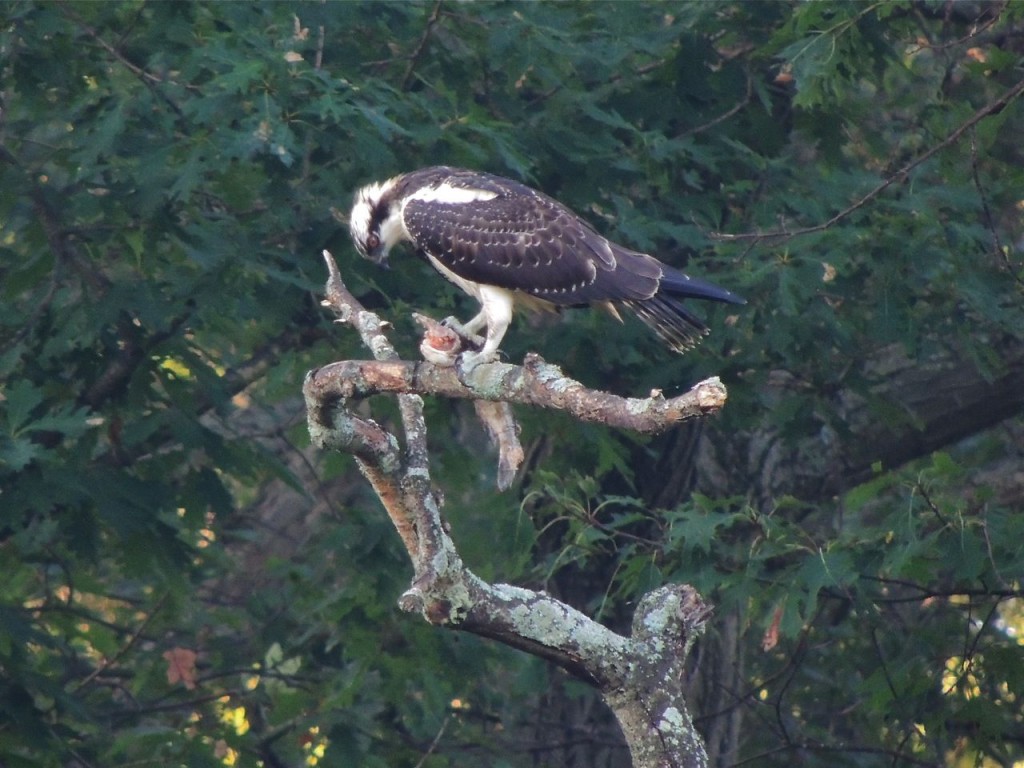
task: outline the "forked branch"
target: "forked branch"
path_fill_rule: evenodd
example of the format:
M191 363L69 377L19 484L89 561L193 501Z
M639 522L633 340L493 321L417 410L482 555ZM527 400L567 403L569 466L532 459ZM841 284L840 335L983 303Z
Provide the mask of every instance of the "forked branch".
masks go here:
M308 374L304 387L310 433L315 445L353 454L397 528L414 567L413 582L398 603L404 610L419 613L430 622L485 636L548 660L597 688L617 716L637 768L704 768L708 759L683 695L683 666L693 640L702 632L711 608L687 585L668 585L645 595L636 612L630 637L619 635L547 594L504 584L488 584L463 564L441 516L441 499L431 488L421 394L527 403L566 410L581 418L609 423L616 412L625 424L630 410L660 414L664 427L721 407L726 395L719 382L707 386L714 392L713 405L694 395L693 412L655 406L656 397L636 402L583 388L540 361L522 368L500 364L481 364L462 381L451 366L401 361L385 335L385 325L376 314L366 311L345 287L331 256L324 252L330 274L326 302L343 321L357 329L376 361L336 363ZM377 392L398 393L405 443L368 418L353 415L345 406L349 399ZM657 417L648 415L640 423L653 432Z

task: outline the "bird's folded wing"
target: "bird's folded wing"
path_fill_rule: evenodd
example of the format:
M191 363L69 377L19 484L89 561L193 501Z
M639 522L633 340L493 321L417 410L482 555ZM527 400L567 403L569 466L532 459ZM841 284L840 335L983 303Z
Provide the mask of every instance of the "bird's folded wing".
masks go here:
M566 208L555 201L525 186L495 177L473 174L472 182L483 191L496 193L488 199L459 199L454 193L450 203L440 193L425 199L410 198L404 205L403 220L417 247L466 280L526 292L558 304L573 304L618 297L599 295L599 277L615 270L617 266L614 246Z

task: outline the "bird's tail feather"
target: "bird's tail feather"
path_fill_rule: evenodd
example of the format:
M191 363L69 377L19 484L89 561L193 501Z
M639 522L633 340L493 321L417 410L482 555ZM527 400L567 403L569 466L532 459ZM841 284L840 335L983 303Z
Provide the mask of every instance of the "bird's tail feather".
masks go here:
M643 300L631 300L624 303L636 316L655 332L672 350L680 354L695 347L705 335L709 334L709 329L695 316L689 312L678 302L661 293L649 299Z
M696 298L738 304L746 303L743 298L717 285L699 278L691 277L680 271L664 266L664 273L661 278L658 292L665 292L673 296L688 298Z

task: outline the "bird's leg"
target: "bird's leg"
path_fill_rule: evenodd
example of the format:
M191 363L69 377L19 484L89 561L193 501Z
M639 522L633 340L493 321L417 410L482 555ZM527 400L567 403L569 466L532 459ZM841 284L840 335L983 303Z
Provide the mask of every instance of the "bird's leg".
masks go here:
M487 323L487 313L482 309L478 314L461 326L467 335L476 335Z
M496 356L499 346L512 319L513 300L509 291L491 286L480 286L480 297L483 310L463 327L467 329L471 326L479 327L481 316L487 329L485 342L480 352L465 352L460 357L462 372L468 372L481 363L489 362Z

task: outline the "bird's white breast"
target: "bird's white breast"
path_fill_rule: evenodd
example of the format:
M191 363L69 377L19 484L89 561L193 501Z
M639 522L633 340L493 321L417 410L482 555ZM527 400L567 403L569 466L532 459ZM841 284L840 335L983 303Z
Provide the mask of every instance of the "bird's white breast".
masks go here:
M426 254L428 259L434 268L438 270L445 278L479 301L482 301L481 288L481 284L470 281L463 278L452 271L436 258L430 254Z

